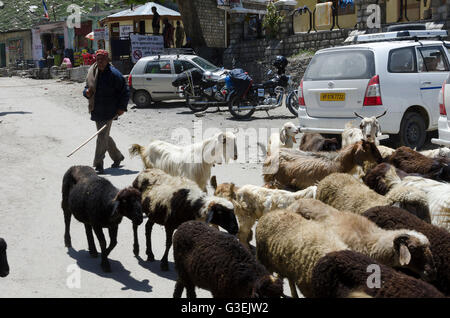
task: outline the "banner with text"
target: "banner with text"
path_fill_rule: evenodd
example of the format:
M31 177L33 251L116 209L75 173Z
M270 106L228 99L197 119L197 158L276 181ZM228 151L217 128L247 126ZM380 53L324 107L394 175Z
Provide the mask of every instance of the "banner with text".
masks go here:
M140 58L153 55L160 54L163 52L164 47L164 43L163 36L156 36L152 35L150 36L146 35L130 34L131 50L132 62L136 63Z

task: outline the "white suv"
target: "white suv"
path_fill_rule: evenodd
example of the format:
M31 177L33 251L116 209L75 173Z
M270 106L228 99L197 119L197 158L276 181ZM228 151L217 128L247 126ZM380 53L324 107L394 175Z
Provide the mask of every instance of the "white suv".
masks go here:
M365 117L380 115L386 110L387 114L379 119L382 132L389 134L396 144L420 148L425 143L428 131L437 130L439 114L436 106L439 90L449 73L449 52L450 42L421 39L432 36L447 36L446 30L435 30L431 31L402 31L363 35L359 35L357 40L365 43L330 48L317 51L310 63L299 86L299 119L301 132L317 132L327 134L341 134L347 122L356 119L355 113Z
M131 90L131 100L139 107L145 107L150 105L152 101L154 102L166 100L185 99L184 95L179 95L178 88L172 85L172 81L174 81L178 74L189 69L197 68L204 72L209 71L212 79L219 78L225 70L214 65L208 61L197 55L177 54L172 54L168 55L160 55L144 57L139 60L133 68L128 78L128 83Z

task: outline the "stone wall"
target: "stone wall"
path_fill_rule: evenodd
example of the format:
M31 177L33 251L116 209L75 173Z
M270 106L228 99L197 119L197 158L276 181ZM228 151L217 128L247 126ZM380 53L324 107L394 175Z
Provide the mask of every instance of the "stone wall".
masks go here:
M217 0L177 0L180 12L182 16L183 23L187 37L190 37L194 46L199 47L204 46L216 48L223 48L226 46L225 41L225 12L217 7Z
M304 33L292 35L281 40L276 40L262 39L239 42L234 42L224 53L224 67L229 68L236 67L246 69L255 81L260 81L264 79L268 69L271 67L271 63L277 55L283 55L287 57L298 54L305 51L310 51L314 52L319 49L342 45L351 30L347 29L340 29L342 30L322 31L311 33Z

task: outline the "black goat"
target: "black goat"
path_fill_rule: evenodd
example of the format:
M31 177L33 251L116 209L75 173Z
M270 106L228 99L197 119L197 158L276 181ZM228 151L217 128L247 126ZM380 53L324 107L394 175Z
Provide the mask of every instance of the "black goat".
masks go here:
M9 272L9 266L7 260L7 256L6 252L7 246L6 241L2 238L0 238L0 277L4 277L8 276Z
M84 223L89 247L89 253L94 257L98 256L93 236L93 229L100 243L102 260L100 265L105 272L111 272L109 261L107 257L117 244L117 238L118 226L124 216L128 218L135 224L141 224L143 220L143 216L141 206L141 193L132 187L126 188L120 191L112 185L110 181L97 175L93 168L85 166L73 166L64 174L62 189L62 208L64 212L65 226L65 246L71 248L70 225L71 217L72 213L78 221ZM103 228L108 228L110 237L110 244L107 249Z

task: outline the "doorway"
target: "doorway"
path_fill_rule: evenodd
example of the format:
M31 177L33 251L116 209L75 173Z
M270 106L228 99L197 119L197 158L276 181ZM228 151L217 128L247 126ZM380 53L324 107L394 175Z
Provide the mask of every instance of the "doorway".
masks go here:
M6 67L6 47L5 43L0 43L0 67Z

